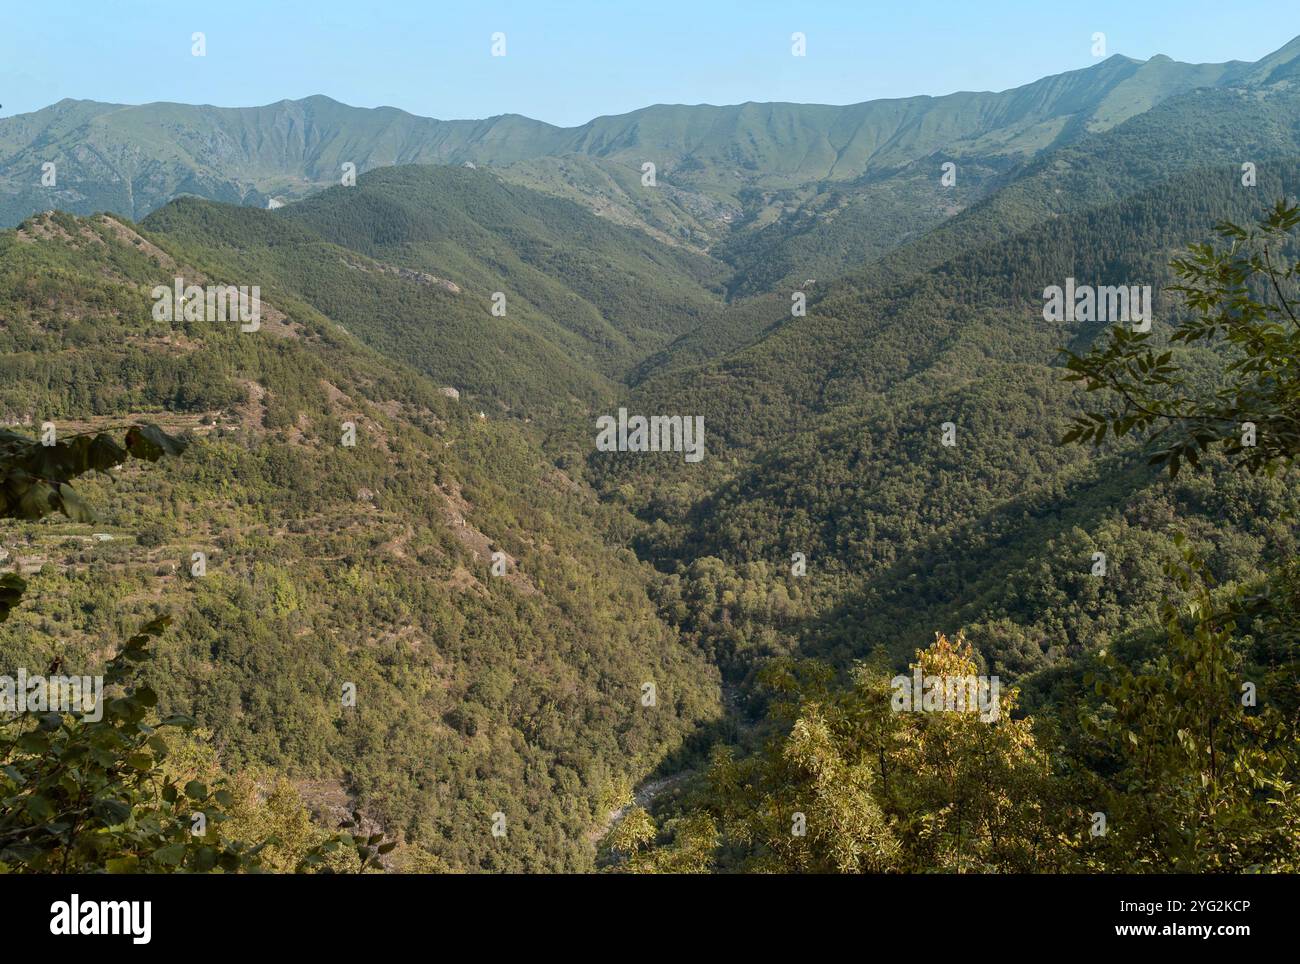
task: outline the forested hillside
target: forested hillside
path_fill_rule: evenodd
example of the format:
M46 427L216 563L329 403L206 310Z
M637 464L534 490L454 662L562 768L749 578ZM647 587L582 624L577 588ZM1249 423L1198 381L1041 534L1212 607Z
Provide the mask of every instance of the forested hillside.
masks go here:
M654 106L565 130L515 115L450 123L312 98L247 109L70 101L1 122L0 230L0 428L0 667L72 667L94 673L149 644L136 723L183 714L198 726L179 746L184 771L240 779L232 806L244 833L288 833L268 869L319 869L302 857L341 813L367 829L355 863L400 871L826 872L1296 871L1297 675L1296 305L1300 303L1300 38L1258 62L1200 65L1117 57L1012 90L845 105ZM999 679L1004 701L996 718L897 712L894 674L911 672ZM77 498L17 461L45 434L144 432L131 456L78 466ZM1049 290L1077 285L1150 292L1149 316L1048 321ZM701 425L698 454L600 443L598 425L618 412ZM256 287L260 315L251 329L187 294L171 312L173 285ZM0 766L7 811L47 819L30 786ZM47 854L0 849L0 869L40 870L64 848L57 819ZM113 858L115 870L186 861L169 845ZM47 157L60 169L56 191L31 183Z
M570 411L612 398L614 379L645 354L722 310L721 295L711 289L719 267L705 257L660 245L639 232L609 224L571 203L505 184L490 172L451 168L409 167L380 170L362 177L355 188L340 188L279 212L257 211L185 199L153 214L143 225L218 260L231 275L302 299L390 358L405 362L462 391L494 413L508 408L521 416Z
M763 573L787 570L794 551L809 559L803 593L816 599L792 638L760 648L838 653L840 659L865 656L881 645L897 660L941 631L965 628L978 650L1009 678L1054 663L1153 616L1159 582L1148 578L1176 526L1204 527L1205 538L1226 548L1216 561L1221 578L1243 577L1291 549L1290 529L1273 521L1294 509L1288 482L1224 475L1218 483L1168 483L1132 453L1107 450L1101 459L1057 446L1081 397L1060 379L1058 348L1085 346L1108 329L1104 323L1050 324L1042 320L1042 288L1056 279L1139 280L1164 293L1171 282L1168 260L1223 219L1250 220L1263 198L1295 192L1297 165L1281 163L1261 169L1259 188L1245 189L1232 167L1178 175L1155 189L971 249L891 287L875 288L850 278L831 286L809 305L809 313L718 362L649 378L625 402L635 411L687 410L704 413L716 459L709 470L596 454L590 458L605 490L645 520L641 551L689 584L701 557L717 557L729 571L760 563ZM1172 295L1157 295L1155 328L1164 332L1182 309ZM1088 559L1099 549L1114 559L1111 579L1090 579ZM1163 519L1164 535L1141 531L1141 519ZM955 426L955 445L942 445L943 424ZM713 590L685 589L682 595L714 599ZM1178 356L1194 366L1195 352Z
M407 167L378 170L362 179L355 190L339 186L282 211L285 220L309 227L331 242L402 267L451 273L465 289L506 294L506 317L518 316L529 329L545 331L585 365L619 378L630 365L680 334L695 329L719 311L723 266L706 257L654 241L638 231L612 225L573 203L507 184L490 172L453 168Z
M963 366L956 387L932 377L925 397L884 389L904 402L892 410L873 399L832 409L820 421L833 426L771 447L750 471L719 485L693 509L680 476L643 506L645 550L676 571L663 582L661 610L718 661L758 722L717 745L701 776L650 812L634 804L607 840L609 866L631 872L1058 872L1295 872L1300 849L1291 785L1299 769L1295 539L1295 352L1300 209L1282 199L1243 223L1217 222L1218 243L1196 243L1170 262L1169 290L1185 301L1151 332L1116 323L1076 340L1062 367L999 359ZM936 688L921 707L921 680L1014 682L984 714ZM615 472L611 495L635 506L637 487ZM1206 180L1201 203L1235 203ZM1180 206L1145 202L1153 225ZM708 533L704 547L673 541L679 532ZM1102 393L1072 399L1062 381ZM1095 237L1084 251L1116 257Z
M425 867L455 870L579 870L592 866L591 830L612 788L641 776L717 709L717 680L705 660L655 615L642 565L603 540L600 507L589 490L548 463L523 424L482 418L412 369L365 348L263 266L263 328L244 334L237 324L152 320L149 290L179 273L196 282L240 281L220 274L221 262L108 218L78 219L56 214L0 235L4 323L0 363L4 419L32 433L51 420L62 433L146 416L195 439L186 456L163 466L85 484L85 498L102 508L99 525L44 521L5 529L6 561L28 575L28 596L0 630L6 664L93 666L156 610L174 613L150 680L168 711L191 713L209 730L227 768L264 764L293 777L309 802L354 803L425 857ZM490 832L496 812L507 815L508 845ZM658 689L657 707L641 706L641 686L651 680ZM206 575L191 576L194 552L206 554ZM347 683L356 685L355 708L341 701ZM342 445L346 422L355 426L355 446ZM506 571L492 575L497 551Z

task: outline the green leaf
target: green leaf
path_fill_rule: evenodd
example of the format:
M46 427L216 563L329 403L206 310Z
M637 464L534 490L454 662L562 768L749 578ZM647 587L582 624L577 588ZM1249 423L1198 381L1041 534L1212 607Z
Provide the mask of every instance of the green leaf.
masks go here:
M207 846L201 846L196 851L192 859L191 867L195 872L206 873L212 870L217 865L217 854L213 847Z
M119 800L106 798L97 800L92 804L92 811L106 826L114 826L124 823L131 817L131 807L126 803Z
M9 616L11 612L18 604L27 587L26 581L16 574L9 573L0 576L0 622L4 622Z
M127 459L129 453L106 434L99 434L89 444L86 460L87 468L102 472L122 463Z
M72 521L82 523L93 523L96 517L92 509L67 483L58 485L58 491L62 512Z
M35 755L43 755L48 752L50 747L49 738L42 732L30 732L23 735L17 742L17 746L25 752Z
M60 502L57 492L53 487L42 481L32 481L23 489L18 501L18 518L37 520L58 509Z
M47 798L41 795L31 795L25 799L25 808L30 816L38 822L44 822L50 820L54 815L54 808Z
M174 866L179 865L184 858L185 854L185 845L180 843L175 843L160 848L154 851L152 856L158 862L167 866Z
M177 456L183 453L188 446L187 442L169 435L155 425L146 424L131 427L126 436L126 446L132 456L155 463L164 455Z

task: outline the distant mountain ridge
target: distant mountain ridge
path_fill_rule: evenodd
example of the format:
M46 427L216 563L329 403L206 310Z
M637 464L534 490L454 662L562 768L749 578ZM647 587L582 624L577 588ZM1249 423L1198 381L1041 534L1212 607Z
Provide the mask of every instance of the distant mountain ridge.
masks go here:
M650 226L688 237L744 220L770 221L790 199L770 196L826 181L847 183L866 176L880 177L938 152L954 158L1028 157L1122 122L1177 94L1208 86L1250 86L1293 81L1300 73L1300 37L1256 63L1184 64L1160 55L1143 62L1116 55L1090 67L1050 76L1013 90L878 100L844 106L768 103L716 106L657 105L564 129L512 113L482 120L434 120L389 107L354 108L320 95L258 107L230 108L162 103L127 106L68 99L36 112L0 119L0 225L13 225L30 214L56 208L84 214L101 209L138 219L182 194L263 207L273 198L292 199L339 182L343 163L355 163L357 172L403 164L486 164L520 167L512 176L538 187L538 165L563 156L589 157L621 183L599 201L629 209L646 202L622 196L648 160L666 185L685 193L669 203L675 212L640 212ZM56 184L42 185L42 164L55 164Z

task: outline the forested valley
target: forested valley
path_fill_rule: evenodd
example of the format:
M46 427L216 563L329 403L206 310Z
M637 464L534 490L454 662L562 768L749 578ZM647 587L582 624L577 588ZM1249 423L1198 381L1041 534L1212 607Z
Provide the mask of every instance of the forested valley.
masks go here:
M1194 74L1117 57L1021 97L991 94L982 114L963 103L648 109L635 123L601 117L581 140L514 121L498 145L402 121L409 164L368 163L354 184L326 185L339 154L286 147L246 159L260 179L235 191L202 153L203 174L150 168L157 204L125 211L104 180L86 210L5 194L0 271L0 672L102 674L109 696L100 721L53 711L0 715L0 872L64 872L1295 872L1300 869L1300 566L1297 562L1300 310L1300 39L1262 61ZM597 420L618 413L703 419L702 457L597 447ZM1046 320L1046 290L1068 284L1150 289L1152 318ZM990 712L899 712L915 678L995 680L1001 695ZM257 286L257 323L159 309L173 287ZM114 113L66 106L47 138L94 118L108 147L151 142ZM322 98L289 109L367 137L353 110ZM0 172L24 156L18 125L0 120ZM194 115L186 125L253 123L246 115ZM655 185L638 173L644 152L664 159Z

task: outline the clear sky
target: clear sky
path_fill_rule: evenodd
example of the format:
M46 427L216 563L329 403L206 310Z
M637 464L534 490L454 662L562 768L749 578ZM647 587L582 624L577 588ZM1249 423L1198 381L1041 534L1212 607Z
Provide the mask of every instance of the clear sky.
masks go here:
M1300 0L1255 0L1247 4L1205 0L1134 0L1062 3L1057 0L651 0L526 0L522 2L385 0L227 0L218 3L175 0L5 0L0 9L0 117L37 109L67 96L131 104L162 100L240 107L321 93L356 106L389 105L443 119L518 113L566 126L656 103L732 103L774 100L844 104L884 97L1004 89L1093 63L1092 34L1105 33L1107 52L1145 59L1159 52L1190 63L1257 59L1300 34ZM491 34L506 34L506 57L491 57ZM791 33L807 36L807 56L791 56ZM206 57L191 56L191 34L206 34Z

